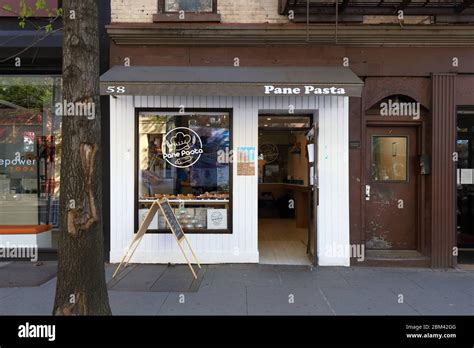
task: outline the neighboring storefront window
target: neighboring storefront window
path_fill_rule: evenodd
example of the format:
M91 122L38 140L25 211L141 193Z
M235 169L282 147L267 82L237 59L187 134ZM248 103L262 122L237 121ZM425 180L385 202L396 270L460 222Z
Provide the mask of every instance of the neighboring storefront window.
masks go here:
M5 230L1 238L8 238L8 231L7 226L47 226L39 231L33 232L41 235L42 244L38 246L48 248L55 247L55 238L52 230L59 226L59 174L61 133L60 128L60 118L54 115L54 104L60 101L60 78L39 76L0 76L0 233Z
M458 110L457 121L457 142L456 151L458 155L456 179L457 183L457 241L460 251L458 261L463 262L468 262L468 260L472 260L474 247L474 108L463 107Z
M138 177L138 204L137 225L142 221L152 201L156 199L168 199L175 208L175 213L184 230L190 232L230 232L230 191L231 165L224 154L229 153L230 146L230 117L228 113L200 112L182 114L176 113L142 112L138 118ZM166 222L162 216L158 215L149 227L149 231L167 231Z
M213 12L213 0L165 0L165 12L176 12L180 11L191 12Z

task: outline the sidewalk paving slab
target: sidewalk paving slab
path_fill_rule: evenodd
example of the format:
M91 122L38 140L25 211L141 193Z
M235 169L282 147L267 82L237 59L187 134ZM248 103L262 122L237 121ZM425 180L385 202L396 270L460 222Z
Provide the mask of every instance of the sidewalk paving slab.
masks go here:
M155 315L168 297L168 293L147 292L125 291L109 291L109 301L112 312L115 315Z
M55 290L50 287L25 287L23 288L19 288L12 294L0 300L0 315L45 315L47 316L52 315L52 311L54 303L54 298Z
M166 265L152 265L145 264L141 265L131 265L121 273L117 274L116 278L108 282L108 289L117 291L121 290L128 291L148 291L156 281L166 270Z
M241 284L229 284L225 286L220 285L216 286L202 286L198 293L171 293L167 298L164 304L156 314L161 315L247 315L247 300L246 287ZM181 302L184 298L184 303Z
M109 298L114 315L321 315L474 315L474 272L467 270L440 270L405 268L331 267L298 267L267 265L239 264L235 265L207 265L197 292L182 292L121 291L109 290ZM51 315L56 285L56 277L38 287L0 288L0 315ZM146 271L133 275L134 268L126 270L137 281L147 284L167 265L146 265ZM116 265L105 264L106 280L110 280ZM398 303L399 294L403 294L403 303ZM289 303L289 295L294 295L294 303ZM179 268L176 277L186 270ZM184 304L179 301L184 294ZM142 283L138 289L144 289Z
M295 287L291 288L281 287L254 287L248 286L247 293L248 298L247 302L249 315L334 315L333 311L323 296L316 287L305 287L301 288Z
M39 286L56 277L57 269L57 262L36 262L38 263L18 261L19 262L12 262L0 268L0 287L4 288L7 287L32 287Z
M419 314L418 312L406 303L401 304L397 302L398 298L395 294L386 292L382 293L352 287L350 288L341 288L321 289L333 309L337 315L415 315Z
M455 290L443 292L436 289L422 289L415 291L408 290L403 293L405 302L410 304L414 308L424 315L474 315L474 297L471 296L460 291Z
M267 269L263 268L243 269L221 267L212 269L213 275L213 285L224 285L230 283L235 283L248 285L275 286L280 285L280 279L277 272L275 271L273 267Z

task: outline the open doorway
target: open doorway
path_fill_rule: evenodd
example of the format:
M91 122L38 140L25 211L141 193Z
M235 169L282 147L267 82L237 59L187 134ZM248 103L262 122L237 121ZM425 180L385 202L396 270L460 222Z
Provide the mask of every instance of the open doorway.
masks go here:
M265 264L309 265L313 262L312 255L315 229L313 203L313 186L314 166L314 133L312 116L306 115L267 115L259 115L258 204L258 236L260 263Z

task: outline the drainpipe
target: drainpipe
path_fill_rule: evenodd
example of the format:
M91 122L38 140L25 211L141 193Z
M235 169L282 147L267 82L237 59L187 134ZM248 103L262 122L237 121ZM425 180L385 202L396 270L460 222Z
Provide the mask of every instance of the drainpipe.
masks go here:
M306 41L309 42L309 14L310 0L306 0L307 5L306 8L307 13L306 14Z

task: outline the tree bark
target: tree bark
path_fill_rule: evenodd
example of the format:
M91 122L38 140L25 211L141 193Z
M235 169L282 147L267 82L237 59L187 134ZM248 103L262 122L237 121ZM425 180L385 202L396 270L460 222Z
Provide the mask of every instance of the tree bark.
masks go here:
M95 103L95 118L79 115L62 117L62 140L60 194L60 233L58 243L58 274L53 315L111 315L105 278L103 249L102 196L102 167L100 143L101 139L99 72L99 40L97 0L63 0L63 24L64 28L63 49L63 74L62 99L69 103Z

